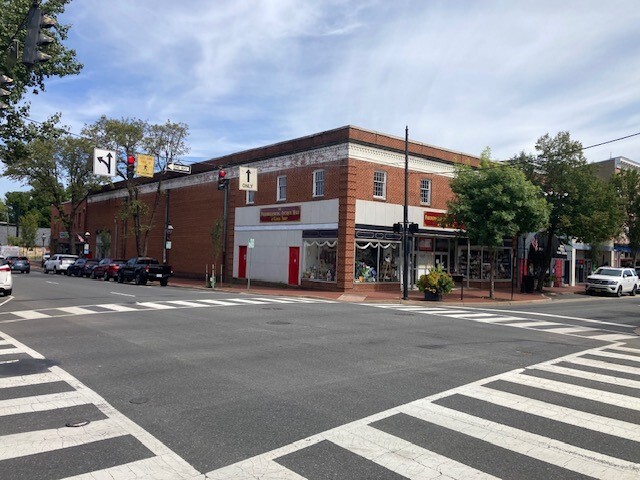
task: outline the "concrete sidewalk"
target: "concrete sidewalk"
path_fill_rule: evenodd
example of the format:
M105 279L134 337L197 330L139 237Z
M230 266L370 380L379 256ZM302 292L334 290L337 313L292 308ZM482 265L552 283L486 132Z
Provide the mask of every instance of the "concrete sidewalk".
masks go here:
M418 291L409 291L407 300L402 300L402 292L352 292L348 293L317 290L309 290L300 288L283 286L252 286L248 290L246 284L222 284L218 283L215 287L215 291L237 294L287 296L291 297L296 296L351 302L425 303L424 294ZM443 296L442 302L449 304L507 304L514 302L550 301L561 296L568 298L575 295L584 294L584 286L580 285L573 287L545 287L542 293L537 292L529 294L521 293L519 289L512 291L510 284L508 289L502 288L495 290L495 298L490 300L488 286L482 289L465 287L463 292L459 286L451 293ZM174 277L170 279L169 286L184 287L212 290L206 287L204 279L200 281L193 279Z

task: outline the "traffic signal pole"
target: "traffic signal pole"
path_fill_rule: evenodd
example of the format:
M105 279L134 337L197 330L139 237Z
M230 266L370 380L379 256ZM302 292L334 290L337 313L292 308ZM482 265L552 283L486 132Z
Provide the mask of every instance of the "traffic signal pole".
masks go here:
M408 170L408 126L406 126L405 131L405 179L404 186L405 190L404 195L403 230L402 228L403 236L403 300L408 300L409 260L408 230L409 226L408 217L408 177L409 179Z

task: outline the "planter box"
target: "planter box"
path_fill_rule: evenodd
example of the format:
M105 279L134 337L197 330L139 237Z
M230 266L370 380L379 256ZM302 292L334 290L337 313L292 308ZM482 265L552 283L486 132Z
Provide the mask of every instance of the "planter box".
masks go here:
M428 301L441 301L442 299L442 294L434 293L428 291L424 291L424 299Z

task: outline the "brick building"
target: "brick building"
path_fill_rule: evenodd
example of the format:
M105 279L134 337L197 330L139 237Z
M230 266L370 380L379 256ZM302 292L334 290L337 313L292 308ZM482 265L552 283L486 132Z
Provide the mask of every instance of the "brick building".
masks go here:
M215 263L217 272L225 265L225 280L249 278L253 281L297 285L308 288L352 291L376 289L399 289L401 284L402 236L393 232L393 224L403 220L405 148L405 139L349 126L237 153L192 165L191 175L170 172L137 179L141 200L152 206L157 205L148 240L147 254L171 263L176 275L203 278ZM438 218L446 212L446 203L452 196L449 184L456 164L478 165L478 157L411 141L408 145L409 161L408 221L418 224L419 229L410 242L411 283L429 268L441 263L448 271L463 273L472 279L484 279L484 249L469 245L466 238L459 238L453 230L439 227ZM83 230L90 232L89 249L97 255L127 258L137 253L129 225L117 215L127 198L126 186L121 182L89 196L83 215ZM222 255L216 254L212 239L214 227L223 223L226 193L227 197L226 238ZM499 254L499 270L504 281L511 279L511 244L506 244ZM239 180L248 167L258 171L257 192L239 190ZM218 169L222 165L230 182L227 191L217 189ZM167 244L166 231L170 224L172 233Z

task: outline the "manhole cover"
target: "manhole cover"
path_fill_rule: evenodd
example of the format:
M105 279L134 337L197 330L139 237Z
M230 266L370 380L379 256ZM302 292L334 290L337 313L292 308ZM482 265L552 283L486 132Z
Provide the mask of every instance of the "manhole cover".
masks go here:
M146 397L138 397L130 400L129 402L133 404L143 404L148 402L150 400Z
M68 427L74 428L81 427L88 425L90 422L89 420L77 420L75 421L67 422L65 425Z
M267 324L274 325L289 325L290 323L291 322L281 321L269 321L271 322L267 322Z

